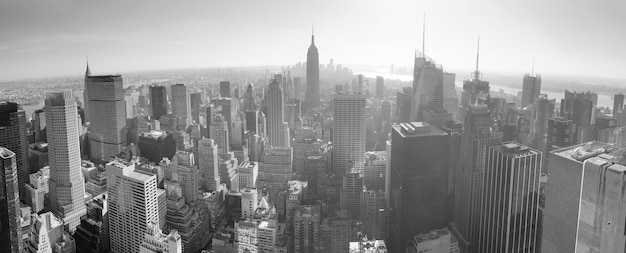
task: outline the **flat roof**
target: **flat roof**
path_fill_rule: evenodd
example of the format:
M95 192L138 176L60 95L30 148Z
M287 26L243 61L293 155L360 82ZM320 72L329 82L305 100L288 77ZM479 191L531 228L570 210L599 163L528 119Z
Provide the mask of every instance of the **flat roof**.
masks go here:
M404 123L392 125L392 128L397 132L404 138L412 137L433 136L447 136L448 134L436 127L433 127L427 123L423 122L412 122L408 123Z

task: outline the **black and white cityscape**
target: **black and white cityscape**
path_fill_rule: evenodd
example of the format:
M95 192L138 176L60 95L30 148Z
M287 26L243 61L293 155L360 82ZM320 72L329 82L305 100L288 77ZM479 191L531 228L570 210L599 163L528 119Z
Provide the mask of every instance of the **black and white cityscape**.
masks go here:
M626 2L610 0L592 1L432 1L286 1L161 1L25 1L0 1L0 253L396 253L626 253L626 49Z

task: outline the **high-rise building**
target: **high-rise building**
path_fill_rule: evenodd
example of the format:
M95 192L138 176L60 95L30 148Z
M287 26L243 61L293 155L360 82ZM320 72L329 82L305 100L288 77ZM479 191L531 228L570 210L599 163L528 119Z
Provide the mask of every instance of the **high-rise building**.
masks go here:
M301 100L302 96L302 90L301 77L294 77L293 80L294 94L294 98L300 100Z
M364 177L363 172L355 168L350 169L343 177L343 181L340 198L341 202L341 209L347 210L349 215L351 219L356 220L361 220L361 202L363 199L363 195Z
M451 231L459 241L459 246L463 252L477 252L477 246L481 225L480 221L481 205L481 194L483 190L484 180L486 146L500 143L502 138L500 133L492 131L492 126L491 113L485 104L479 105L469 105L466 109L464 130L461 136L460 145L460 161L456 170L449 173L456 173L454 180L454 216Z
M221 81L220 84L220 97L226 98L230 98L231 96L231 85L229 81Z
M258 109L258 105L256 97L253 86L250 82L246 88L246 90L243 96L241 110L245 112L251 111L255 111Z
M257 209L258 205L258 193L256 188L242 188L241 193L241 207L242 214L241 212L241 217L245 219L248 218L252 218Z
M409 118L411 121L422 120L422 114L425 109L430 109L434 111L441 110L443 109L443 70L441 66L436 64L424 55L415 57L411 105Z
M489 82L481 79L481 73L478 68L479 52L479 44L478 42L476 67L472 79L465 80L463 86L463 90L461 100L461 109L457 116L457 120L464 121L466 117L465 114L470 105L481 104L486 104L486 102L490 101L490 87Z
M388 164L387 155L385 151L371 151L365 153L364 181L364 185L366 186L368 190L379 190L386 191L386 180L387 176Z
M391 144L390 193L390 205L392 209L389 234L395 246L397 250L402 250L401 245L413 235L424 233L447 226L446 216L445 216L448 186L448 176L449 136L444 132L425 123L420 122L404 123L392 126Z
M189 206L196 200L185 198L185 192L193 186L189 186L194 180L189 177L189 173L182 168L179 167L177 163L172 166L175 171L177 166L181 170L172 172L171 178L166 179L165 184L167 199L167 210L166 221L169 229L177 230L181 237L182 248L182 252L186 253L191 252L197 252L200 246L199 243L201 239L197 237L200 224L199 216L196 210Z
M32 125L33 123L32 129L34 130L35 136L35 142L45 142L47 141L46 134L45 113L42 109L38 109L33 112L32 119Z
M48 165L37 172L30 175L30 183L26 185L27 194L28 198L26 202L32 209L35 213L42 211L44 208L45 199L45 195L48 194L49 190L48 182L50 177L50 171Z
M478 252L488 253L493 252L538 252L537 243L540 239L538 235L538 227L542 225L538 223L541 167L542 163L542 153L528 147L515 142L509 142L487 147L481 214L481 221L482 226L480 231Z
M29 163L29 149L27 135L26 119L25 112L18 104L10 102L0 102L0 146L10 150L16 155L15 159L17 168L19 195L21 201L26 202L26 196L25 186L29 181L30 168Z
M153 130L149 132L143 132L139 137L138 145L139 151L141 156L147 158L151 162L155 163L159 163L164 157L170 159L173 157L176 151L176 143L172 134L164 131L157 130Z
M573 125L572 120L568 120L560 117L556 117L548 119L547 133L546 146L546 152L549 152L555 149L558 149L570 146L570 145L574 144L573 137Z
M214 140L216 145L217 145L220 157L225 158L230 151L229 132L228 124L225 119L221 114L216 114L214 118L213 118L209 127L209 133L210 138Z
M588 240L591 224L595 224L595 231L612 231L611 234L616 235L621 233L615 230L606 230L609 224L601 220L614 214L599 203L611 203L613 197L618 197L621 193L606 194L614 189L615 184L606 183L604 188L599 186L609 175L618 185L620 177L614 174L599 160L591 160L591 158L598 157L606 160L615 150L614 145L598 142L589 142L581 144L553 150L548 159L548 182L545 192L545 205L543 221L543 229L541 250L546 253L577 252L577 237L582 236ZM619 251L607 250L598 252L621 252ZM612 226L612 229L620 229L619 226ZM601 239L609 239L608 234ZM593 250L580 252L595 252Z
M538 98L541 91L541 75L535 75L525 74L523 80L523 87L522 94L521 107L526 107L534 103Z
M442 228L427 233L416 235L413 238L412 243L407 250L407 252L418 252L441 253L457 253L461 252L459 247L458 242L454 235L446 228Z
M252 217L247 218L243 218L235 222L234 252L242 253L247 252L269 253L274 252L277 241L279 228L276 216L275 209L271 209L259 207L254 213Z
M120 252L139 252L146 231L150 222L159 222L159 209L157 197L157 179L156 175L151 175L135 169L133 164L126 163L122 161L115 160L106 165L108 192L108 201L110 241L111 252L115 253Z
M85 89L88 117L90 122L88 138L89 138L89 150L91 159L102 161L106 161L110 160L112 156L118 155L127 144L126 105L124 98L123 80L121 75L109 75L95 76L87 75L85 78Z
M181 237L176 229L172 229L169 234L163 234L161 230L156 222L151 222L147 227L139 252L142 253L158 253L162 252L173 253L182 253L183 251Z
M80 217L86 213L86 208L84 202L84 194L85 192L83 176L81 172L81 159L80 155L78 114L75 100L70 90L63 92L56 92L47 94L44 108L46 116L46 122L48 126L48 143L50 172L48 202L51 211L65 222L68 226L70 231L73 231L80 222ZM96 116L99 109L92 107L91 109L92 115ZM93 117L92 122L97 121Z
M177 84L171 86L171 94L172 114L178 118L178 129L182 130L186 130L186 127L190 125L192 120L191 104L190 93L190 89L183 84Z
M381 76L377 76L376 79L376 96L380 98L383 98L384 96L384 92L385 88L384 83L384 78Z
M321 215L319 206L299 206L295 211L293 224L294 226L294 248L295 252L310 253L319 252L320 242L320 223Z
M40 252L67 252L65 251L53 251L56 243L65 234L63 230L63 222L51 212L47 212L45 213L32 215L29 234L27 238L28 242L24 243L25 252L33 253ZM66 251L70 253L75 251Z
M411 99L411 87L403 87L402 91L397 92L396 99L396 115L394 121L398 123L403 122L408 122L410 121Z
M159 120L163 115L167 114L168 103L167 102L167 94L166 87L154 85L149 88L150 95L150 99L152 114L152 119Z
M387 204L384 191L380 190L364 190L362 194L363 196L360 209L361 213L361 219L363 226L363 232L370 238L387 239L388 215Z
M98 198L89 203L87 214L81 217L81 222L74 234L77 253L105 253L110 251L109 243L110 238L109 235L109 224L106 203L106 199L102 198Z
M242 161L239 165L237 169L238 176L239 182L239 189L246 188L256 188L256 185L258 177L258 166L257 162L251 161Z
M560 116L568 120L572 120L573 128L573 143L578 144L590 141L595 138L593 128L595 117L595 108L597 100L597 94L590 92L581 92L565 90L565 97L561 101Z
M203 191L210 192L214 191L220 183L219 168L219 161L218 148L214 141L211 139L202 138L198 143L198 164L200 179L200 187Z
M619 94L614 95L614 104L612 114L615 116L622 111L623 111L624 105L624 94L621 93Z
M283 92L281 88L278 80L273 80L269 85L268 94L266 94L266 98L268 105L268 113L267 117L268 129L268 140L270 145L278 147L290 147L290 142L286 134L289 130L288 128L285 128L284 113L284 101Z
M369 240L366 238L362 239L362 240L354 242L350 242L349 249L349 253L388 253L387 248L384 240Z
M311 44L308 49L307 55L306 70L306 84L305 103L306 107L311 108L316 107L320 105L319 82L319 61L318 50L314 43L314 36L312 33L311 40Z
M293 167L293 152L292 148L282 147L272 147L270 146L265 149L261 156L259 164L259 180L277 186L282 187L290 180L292 180Z
M21 217L18 186L18 171L16 158L16 154L7 148L0 147L0 174L1 178L0 193L0 244L3 245L0 251L5 252L22 252L23 248L22 242Z
M366 100L365 95L353 93L338 93L333 96L333 127L332 140L333 144L332 155L332 169L339 175L343 175L345 171L354 167L362 171L364 164L364 159L366 135L366 126L365 122Z
M192 93L190 94L190 98L191 114L193 122L200 124L200 106L202 103L202 93L196 92L197 93Z

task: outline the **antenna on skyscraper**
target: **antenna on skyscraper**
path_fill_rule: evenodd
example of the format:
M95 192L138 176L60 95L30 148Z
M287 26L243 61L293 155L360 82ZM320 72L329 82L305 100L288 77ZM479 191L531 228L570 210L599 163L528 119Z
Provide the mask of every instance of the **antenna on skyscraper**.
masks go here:
M474 74L474 79L477 80L479 79L479 67L478 69L479 64L479 60L480 44L480 36L478 36L477 56L476 59L476 66Z

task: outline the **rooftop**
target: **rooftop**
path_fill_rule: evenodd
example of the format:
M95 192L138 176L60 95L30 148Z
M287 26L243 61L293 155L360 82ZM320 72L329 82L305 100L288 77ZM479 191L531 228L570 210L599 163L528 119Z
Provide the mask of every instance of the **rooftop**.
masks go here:
M142 136L145 137L151 138L153 139L157 139L162 137L166 135L167 133L165 131L157 130L153 130L151 131L142 133Z
M422 122L412 122L408 123L402 123L391 126L397 132L404 138L411 137L434 136L443 136L448 135L442 131L435 127L431 127L428 123Z
M15 156L15 153L14 153L10 150L6 148L0 147L0 157L4 159L7 159L12 157Z
M418 243L429 241L436 240L443 236L450 235L451 235L448 229L446 228L441 228L443 229L434 230L428 233L418 235L414 236L414 240L417 244Z
M567 159L574 160L580 162L582 162L587 159L601 154L614 152L615 148L614 145L596 141L591 141L593 142L589 142L576 145L555 150L550 153L552 153Z

